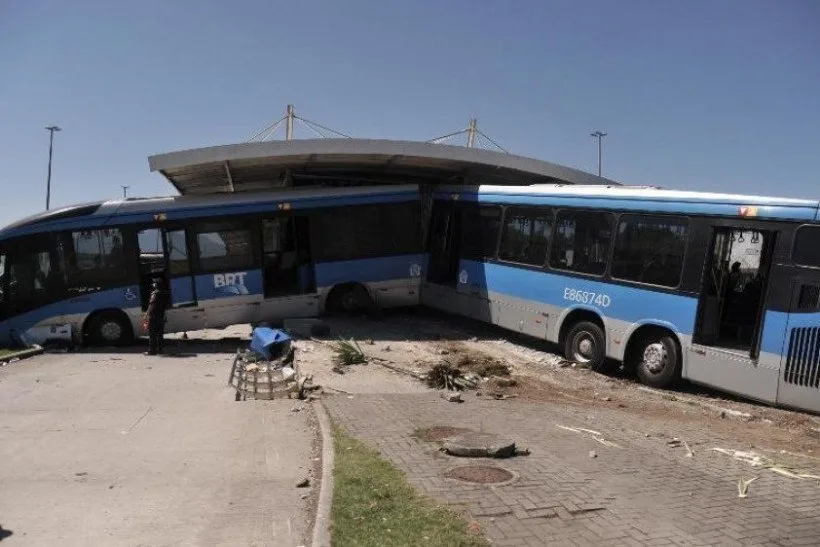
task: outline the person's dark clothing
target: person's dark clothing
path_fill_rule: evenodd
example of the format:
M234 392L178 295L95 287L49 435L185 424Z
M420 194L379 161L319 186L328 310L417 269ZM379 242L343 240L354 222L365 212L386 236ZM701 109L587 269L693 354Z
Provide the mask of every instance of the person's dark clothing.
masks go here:
M152 292L150 298L147 315L149 340L149 354L153 354L162 353L164 340L163 336L164 334L165 314L167 306L167 293L161 287L155 287Z

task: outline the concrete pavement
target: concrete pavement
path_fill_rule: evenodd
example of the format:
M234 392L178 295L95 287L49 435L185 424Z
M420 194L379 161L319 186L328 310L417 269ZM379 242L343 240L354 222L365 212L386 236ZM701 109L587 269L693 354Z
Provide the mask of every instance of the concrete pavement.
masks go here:
M465 510L481 522L493 545L652 546L670 545L773 546L817 545L820 534L820 480L790 478L710 450L715 447L739 448L738 443L718 438L696 422L688 424L632 414L614 408L601 411L558 404L485 400L467 395L463 404L447 403L435 393L332 396L323 401L332 417L352 435L377 448L406 474L411 484L440 502ZM507 437L532 450L531 455L502 460L458 458L442 455L436 443L423 441L416 434L420 428L443 427L463 428ZM448 470L462 465L491 465L509 469L516 478L505 484L491 485L467 483L448 477ZM758 477L749 487L747 498L738 498L738 480ZM690 442L694 452L690 457L682 443L670 442L673 434Z
M302 499L307 490L294 487L314 466L315 419L308 406L296 401L236 402L226 383L232 356L221 352L184 357L149 357L138 354L89 354L42 355L0 368L0 526L14 533L3 540L3 547L31 545L299 545L309 543L309 499ZM306 408L301 412L291 412L296 405Z

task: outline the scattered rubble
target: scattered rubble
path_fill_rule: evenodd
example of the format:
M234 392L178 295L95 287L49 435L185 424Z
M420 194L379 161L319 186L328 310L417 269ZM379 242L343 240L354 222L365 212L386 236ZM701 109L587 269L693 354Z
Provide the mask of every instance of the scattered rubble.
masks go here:
M290 337L282 331L258 326L253 332L250 347L244 351L238 350L233 362L228 382L236 391L235 401L257 399L268 400L278 398L305 398L305 392L315 389L311 384L312 377L300 375L296 364L295 353Z
M446 401L451 402L459 403L463 402L460 392L448 392L440 394Z
M426 382L429 387L440 389L455 390L460 391L469 388L475 388L480 380L480 378L474 374L463 375L459 368L455 367L445 362L432 367L426 376Z

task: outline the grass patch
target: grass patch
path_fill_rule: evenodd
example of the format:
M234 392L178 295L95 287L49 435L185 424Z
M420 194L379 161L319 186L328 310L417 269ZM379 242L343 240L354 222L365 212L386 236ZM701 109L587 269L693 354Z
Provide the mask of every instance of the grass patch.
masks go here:
M334 351L334 354L332 358L334 363L341 366L348 366L356 364L362 364L366 363L366 358L358 343L354 340L348 341L340 338L339 342L332 346Z
M0 358L2 358L8 355L16 353L20 351L19 349L12 349L0 348Z
M488 546L476 523L470 524L450 509L438 506L430 500L419 495L408 483L404 475L375 451L345 434L342 429L335 425L333 430L335 453L331 540L334 546L435 546L439 545L471 547Z

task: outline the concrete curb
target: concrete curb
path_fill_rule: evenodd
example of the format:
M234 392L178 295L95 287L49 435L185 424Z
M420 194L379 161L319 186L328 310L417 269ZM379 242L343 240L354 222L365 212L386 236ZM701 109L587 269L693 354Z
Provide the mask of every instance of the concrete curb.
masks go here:
M39 346L34 346L34 347L3 356L0 360L0 366L5 366L13 361L17 361L25 359L42 353L46 350Z
M317 512L314 525L312 547L331 547L330 534L331 512L333 493L334 448L330 422L327 412L322 402L318 399L315 406L316 414L320 428L322 440L322 474L317 506Z

